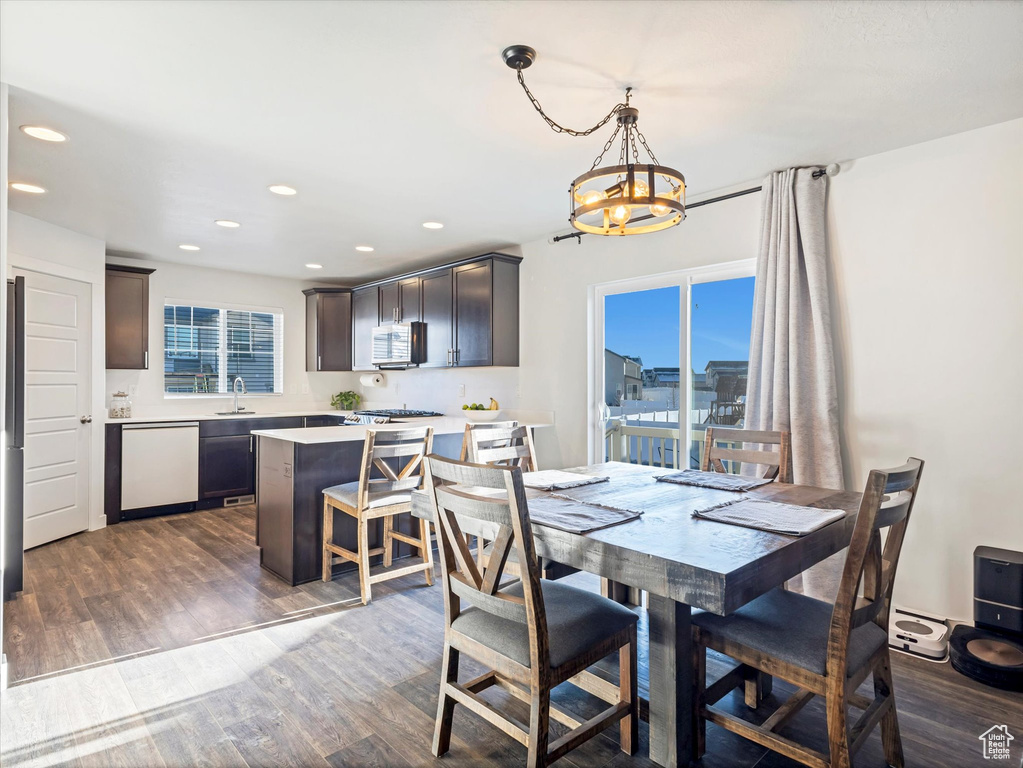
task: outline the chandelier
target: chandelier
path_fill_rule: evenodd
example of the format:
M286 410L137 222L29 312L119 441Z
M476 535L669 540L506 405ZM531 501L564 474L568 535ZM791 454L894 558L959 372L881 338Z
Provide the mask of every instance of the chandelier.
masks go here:
M618 103L594 127L581 131L562 126L549 117L526 85L522 72L535 61L536 51L529 46L515 45L505 49L502 55L506 64L516 71L519 83L537 112L555 132L583 138L598 130L615 118L616 127L588 171L573 180L569 189L570 205L569 221L579 232L603 235L629 235L660 231L679 224L685 217L685 177L678 171L660 164L638 126L639 110L630 105L632 87L626 89L624 103ZM618 164L601 166L604 157L615 144L620 141ZM640 162L640 146L646 154L648 162Z

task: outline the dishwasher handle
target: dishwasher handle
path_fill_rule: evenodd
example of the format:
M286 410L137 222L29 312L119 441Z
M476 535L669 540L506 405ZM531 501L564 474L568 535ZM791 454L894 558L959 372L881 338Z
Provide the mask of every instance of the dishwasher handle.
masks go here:
M156 429L179 428L199 427L199 421L192 422L178 422L156 423L132 424L126 424L122 425L122 430L137 429Z

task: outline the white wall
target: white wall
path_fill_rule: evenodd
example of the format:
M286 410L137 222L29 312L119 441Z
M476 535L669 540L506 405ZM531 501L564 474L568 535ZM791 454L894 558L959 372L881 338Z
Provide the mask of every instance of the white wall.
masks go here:
M104 389L107 400L116 391L136 388L132 399L134 416L145 416L206 414L229 409L233 404L231 396L193 396L166 398L163 389L163 307L166 299L192 301L217 306L221 304L247 305L282 309L284 314L284 394L280 396L245 396L240 399L246 407L258 412L272 412L328 409L331 395L351 386L350 374L305 371L305 298L301 290L314 284L295 280L186 266L165 262L145 262L109 256L107 262L147 266L157 269L150 277L150 368L143 371L110 370L106 372Z
M19 268L86 282L91 285L91 326L93 330L91 367L93 424L90 439L90 529L105 527L103 504L103 424L105 412L104 380L105 356L105 324L104 311L105 289L105 242L9 210L7 234L8 269Z
M982 544L1023 550L1023 510L1014 462L1023 425L1017 390L1023 377L1023 142L1023 119L851 162L843 162L841 174L830 181L829 233L847 487L861 487L870 468L892 466L915 454L927 462L920 498L900 565L896 600L902 604L960 618L972 617L972 550ZM522 247L521 407L554 409L558 428L537 437L541 465L579 465L587 460L588 287L597 283L752 257L757 253L760 195L752 195L693 210L675 230L631 239L583 237L582 244L535 242Z
M960 618L972 618L972 552L978 544L1023 551L1023 501L1020 496L1018 460L1023 423L1019 394L1023 368L1023 119L855 161L834 179L829 209L829 240L833 271L841 409L847 483L861 484L870 468L890 465L912 455L926 460L921 494L907 538L897 584L897 598L902 604Z

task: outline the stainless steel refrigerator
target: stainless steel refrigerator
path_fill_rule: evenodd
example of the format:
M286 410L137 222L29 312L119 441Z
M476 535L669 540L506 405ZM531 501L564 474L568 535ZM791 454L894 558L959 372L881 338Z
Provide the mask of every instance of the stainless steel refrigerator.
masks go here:
M5 414L4 510L2 523L4 527L4 557L3 598L5 602L23 589L24 497L25 342L25 277L18 277L7 282L7 316Z

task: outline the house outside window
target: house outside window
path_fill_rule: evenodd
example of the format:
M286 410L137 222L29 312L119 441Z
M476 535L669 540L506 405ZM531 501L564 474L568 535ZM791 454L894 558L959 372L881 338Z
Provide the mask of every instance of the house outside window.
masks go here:
M235 378L242 377L249 394L283 394L283 311L271 309L249 309L202 306L176 302L165 304L164 323L164 365L165 395L173 396L231 394Z

